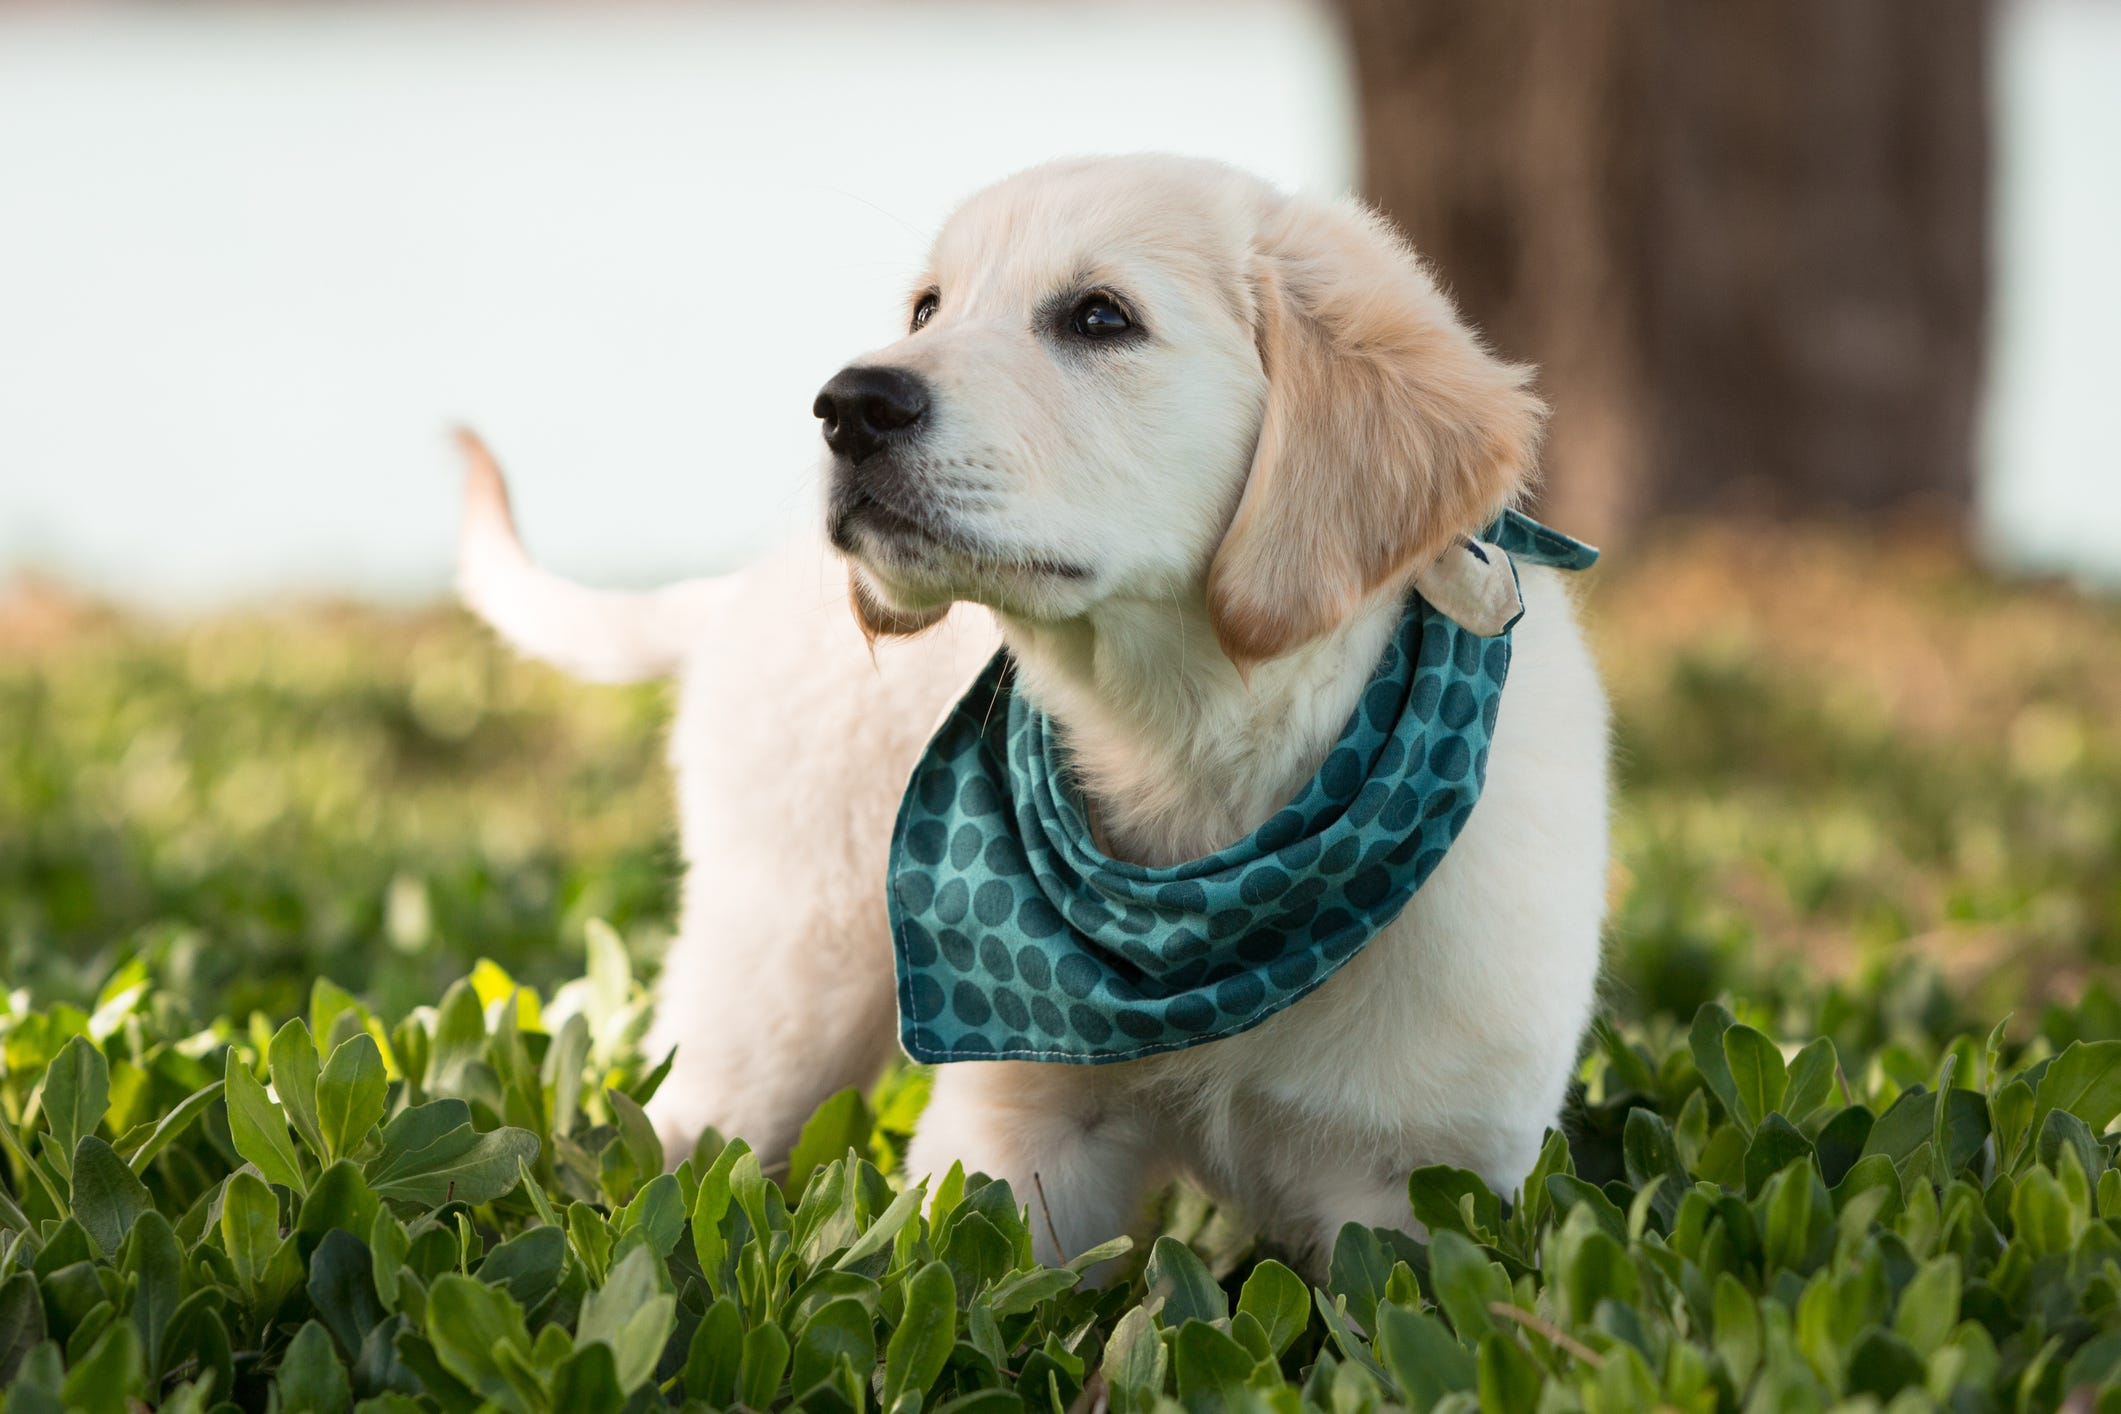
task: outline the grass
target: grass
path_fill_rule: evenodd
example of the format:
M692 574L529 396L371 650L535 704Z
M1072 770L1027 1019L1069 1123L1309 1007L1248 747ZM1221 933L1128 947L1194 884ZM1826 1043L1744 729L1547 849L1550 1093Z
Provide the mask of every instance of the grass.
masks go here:
M460 615L306 606L164 625L26 587L0 601L0 1114L0 1366L12 1411L166 1400L174 1407L612 1409L681 1402L928 1408L1109 1407L1674 1407L2095 1407L2121 1367L2121 1180L2110 1125L2121 1076L2121 611L2052 586L1999 586L1938 545L1835 534L1701 528L1632 550L1592 577L1587 604L1616 708L1620 788L1606 1007L1566 1142L1508 1211L1464 1175L1423 1170L1409 1188L1430 1243L1350 1228L1319 1296L1188 1193L1166 1201L1161 1239L1102 1294L1031 1268L1018 1197L965 1181L908 1218L884 1179L921 1095L912 1071L822 1112L792 1173L761 1174L739 1145L706 1144L668 1181L632 1114L657 1077L634 1051L634 977L651 973L676 900L659 690L588 689L506 657ZM399 1125L455 1120L470 1145L536 1157L460 1190L420 1190ZM333 1106L364 1095L370 1048L386 1109L330 1143L306 1128L297 1016Z

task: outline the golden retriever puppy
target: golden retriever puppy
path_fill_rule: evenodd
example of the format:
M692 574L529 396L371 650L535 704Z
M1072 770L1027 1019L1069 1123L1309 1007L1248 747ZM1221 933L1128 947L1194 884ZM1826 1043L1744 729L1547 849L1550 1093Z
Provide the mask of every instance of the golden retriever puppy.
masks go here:
M1049 164L980 192L948 221L908 302L905 335L848 366L816 399L826 438L827 540L742 573L638 595L583 590L537 570L516 541L498 474L475 446L460 580L468 601L520 649L601 681L674 673L683 681L672 739L687 869L681 930L664 967L652 1044L679 1048L652 1112L675 1153L708 1124L782 1154L817 1101L876 1074L899 1040L946 1057L909 1159L913 1177L963 1164L1009 1182L1034 1213L1042 1258L1051 1261L1126 1229L1147 1187L1183 1173L1313 1260L1348 1220L1412 1228L1404 1177L1418 1164L1466 1166L1506 1194L1522 1181L1559 1110L1594 999L1607 866L1607 710L1560 573L1522 555L1515 571L1474 542L1528 483L1543 415L1524 370L1489 354L1402 241L1359 204L1292 197L1216 163L1141 156ZM1062 764L1038 790L1067 797L1105 880L1154 880L1259 837L1317 777L1423 602L1482 635L1518 622L1504 643L1475 808L1458 810L1448 851L1339 958L1264 1005L1230 982L1240 1017L1193 1044L1105 1037L1138 1012L1055 1015L1048 1035L996 986L991 1024L952 1044L916 1024L939 1005L918 972L935 939L907 921L931 887L891 892L896 822L937 724L1004 644L989 691L1059 744ZM1023 920L984 915L956 940L965 967L1011 976ZM1148 982L1119 965L1086 1001L1134 995Z

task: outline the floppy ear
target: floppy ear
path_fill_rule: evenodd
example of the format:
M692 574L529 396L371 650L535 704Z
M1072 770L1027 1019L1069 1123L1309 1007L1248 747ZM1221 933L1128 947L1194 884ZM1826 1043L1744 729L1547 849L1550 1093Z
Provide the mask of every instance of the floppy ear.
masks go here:
M1532 370L1493 357L1463 323L1405 243L1378 218L1356 206L1288 201L1265 216L1252 263L1258 345L1269 388L1251 472L1231 524L1209 567L1209 612L1222 647L1242 667L1285 654L1337 626L1371 591L1427 567L1460 536L1481 529L1519 493L1531 474L1545 407L1528 388Z
M942 620L948 612L948 605L911 613L902 613L885 605L863 581L858 571L851 566L848 570L849 600L860 629L872 648L878 638L889 636L910 636L923 632Z

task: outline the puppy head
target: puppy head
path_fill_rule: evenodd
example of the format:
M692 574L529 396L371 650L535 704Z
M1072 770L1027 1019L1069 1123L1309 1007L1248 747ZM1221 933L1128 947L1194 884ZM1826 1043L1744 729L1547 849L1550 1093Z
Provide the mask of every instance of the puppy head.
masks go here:
M907 336L837 374L816 400L829 448L828 531L851 565L854 609L871 634L918 631L962 598L1037 622L1076 619L1113 600L1204 599L1224 649L1240 666L1285 654L1335 627L1370 593L1398 584L1507 503L1528 476L1542 412L1522 369L1494 360L1463 325L1404 244L1361 208L1288 198L1227 167L1166 157L1083 161L1035 169L978 194L947 225L909 302Z

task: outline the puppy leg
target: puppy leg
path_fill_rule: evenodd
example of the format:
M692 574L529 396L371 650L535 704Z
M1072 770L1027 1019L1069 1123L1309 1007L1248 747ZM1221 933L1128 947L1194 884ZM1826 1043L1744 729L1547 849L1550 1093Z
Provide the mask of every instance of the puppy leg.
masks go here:
M1164 1158L1152 1116L1080 1067L1054 1064L963 1062L938 1067L931 1098L906 1160L909 1178L944 1174L953 1162L1008 1182L1018 1203L1028 1207L1037 1260L1053 1266L1131 1228L1147 1185L1163 1176Z
M895 1007L888 951L851 945L843 920L800 916L775 922L767 909L704 910L687 907L686 930L671 946L657 990L656 1016L647 1044L651 1056L677 1047L671 1073L648 1107L671 1164L682 1161L707 1126L748 1142L770 1169L783 1161L815 1107L839 1089L870 1084L893 1050ZM795 905L785 898L777 900L784 912Z
M1412 1169L1433 1162L1448 1162L1457 1167L1469 1167L1507 1204L1514 1201L1543 1144L1544 1128L1528 1130L1521 1126L1493 1133L1480 1155L1468 1162L1462 1159L1426 1158L1341 1165L1315 1161L1306 1180L1295 1190L1302 1194L1301 1216L1282 1234L1295 1245L1306 1272L1323 1277L1342 1228L1349 1222L1404 1232L1418 1240L1428 1240L1427 1228L1414 1216L1406 1177Z

